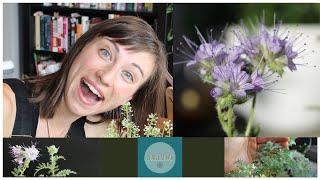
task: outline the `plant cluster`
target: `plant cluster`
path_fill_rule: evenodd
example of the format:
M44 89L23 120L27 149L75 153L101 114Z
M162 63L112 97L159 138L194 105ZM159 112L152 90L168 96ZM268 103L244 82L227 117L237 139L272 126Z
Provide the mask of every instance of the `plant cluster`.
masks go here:
M304 155L300 153L295 150L291 150L288 148L282 148L279 144L269 141L262 146L256 153L255 156L259 159L249 164L245 164L240 158L236 163L239 169L231 171L230 173L225 174L225 176L230 177L315 177L317 173L312 170L311 163ZM289 143L289 147L296 144L292 139Z
M147 118L147 123L148 124L144 125L143 133L145 137L168 137L172 136L173 126L173 125L170 120L166 121L163 122L163 127L164 127L161 132L161 129L157 127L157 122L158 118L156 114L150 113L148 119ZM132 120L133 115L133 111L130 102L128 102L121 106L121 113L124 117L121 122L121 126L125 133L124 132L125 137L130 138L135 138L140 137L139 133L140 129ZM110 138L117 138L122 137L122 133L118 131L118 126L116 121L112 120L107 127L105 137Z
M227 136L236 136L240 134L235 128L235 117L233 111L234 106L245 102L251 99L253 99L249 121L244 135L249 137L252 133L252 124L257 93L267 90L274 91L269 88L280 80L277 79L282 77L286 68L292 71L296 71L298 65L304 65L295 61L302 59L307 55L304 40L304 33L293 33L289 30L281 30L282 22L280 21L276 22L276 17L274 17L274 30L270 32L264 23L264 16L255 23L249 20L250 25L246 26L241 20L241 27L236 26L232 31L234 35L238 40L238 44L229 47L222 41L223 37L223 32L219 39L213 39L211 29L206 40L197 27L195 27L200 41L200 46L185 36L183 36L185 44L181 42L177 49L181 56L187 59L187 67L194 66L197 73L204 83L208 83L214 86L209 94L216 100L216 107L220 124Z
M38 160L40 153L39 149L38 148L37 149L35 144L31 145L33 146L22 146L18 145L12 146L9 147L11 156L14 158L13 161L16 165L16 166L11 173L14 176L25 176L25 171L29 168L30 162L32 162ZM48 147L47 148L50 158L50 161L46 163L39 163L36 167L34 175L35 177L38 173L38 176L64 177L68 176L72 174L77 174L76 172L69 169L64 169L60 170L57 161L61 159L66 160L64 156L60 155L57 155L59 148L54 145L52 145ZM40 171L45 171L43 170L48 170L45 174L39 174Z

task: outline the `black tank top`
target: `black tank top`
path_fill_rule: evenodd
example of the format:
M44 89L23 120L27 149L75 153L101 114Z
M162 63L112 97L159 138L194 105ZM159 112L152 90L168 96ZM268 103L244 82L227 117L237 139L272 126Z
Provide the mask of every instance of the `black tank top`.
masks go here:
M9 85L15 95L16 103L16 116L13 130L12 137L35 137L36 133L39 115L39 108L27 100L32 96L31 88L30 84L29 84L17 79L4 79L3 82ZM86 119L85 117L81 117L76 121L72 123L70 128L67 133L66 137L85 137L84 126Z

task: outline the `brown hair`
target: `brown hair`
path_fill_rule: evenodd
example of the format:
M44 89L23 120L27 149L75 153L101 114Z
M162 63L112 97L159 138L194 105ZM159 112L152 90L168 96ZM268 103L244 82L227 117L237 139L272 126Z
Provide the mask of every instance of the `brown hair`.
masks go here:
M131 101L134 113L133 121L142 129L143 128L149 113L157 113L162 116L164 103L164 97L166 82L165 74L167 71L167 61L164 47L152 28L148 23L138 17L130 16L123 16L113 19L107 20L91 28L84 34L78 40L70 50L64 57L62 61L61 69L55 73L46 76L36 77L26 80L32 84L33 96L30 101L40 107L40 115L45 118L52 118L54 114L55 110L63 95L69 71L74 61L84 47L97 37L102 37L107 36L113 39L117 44L128 46L128 50L139 52L147 52L153 55L156 60L155 66L151 76L137 91L134 95ZM110 113L103 113L102 120L98 122L105 121Z

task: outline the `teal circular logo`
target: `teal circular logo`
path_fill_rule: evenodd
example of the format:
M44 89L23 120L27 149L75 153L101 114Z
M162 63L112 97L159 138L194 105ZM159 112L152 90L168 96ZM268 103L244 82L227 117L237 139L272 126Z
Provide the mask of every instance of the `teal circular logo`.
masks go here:
M144 158L145 163L149 170L156 173L162 174L167 172L171 170L174 166L176 159L175 151L174 150L169 144L162 142L158 142L153 144L148 147L145 153Z

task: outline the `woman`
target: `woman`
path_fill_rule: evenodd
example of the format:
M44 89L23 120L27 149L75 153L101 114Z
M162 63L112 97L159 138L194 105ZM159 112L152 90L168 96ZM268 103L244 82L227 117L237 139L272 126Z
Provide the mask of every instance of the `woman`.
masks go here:
M93 27L81 37L66 55L58 72L50 75L28 79L24 82L17 80L4 81L4 137L17 136L48 137L70 137L81 136L92 137L103 136L102 132L96 133L103 130L111 119L120 119L119 107L126 102L130 100L134 113L133 121L142 128L145 123L149 113L153 112L162 113L163 99L165 88L165 74L167 70L166 54L163 45L159 40L150 25L141 19L136 17L125 16L105 21ZM97 126L92 125L91 124L104 123Z

